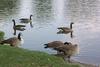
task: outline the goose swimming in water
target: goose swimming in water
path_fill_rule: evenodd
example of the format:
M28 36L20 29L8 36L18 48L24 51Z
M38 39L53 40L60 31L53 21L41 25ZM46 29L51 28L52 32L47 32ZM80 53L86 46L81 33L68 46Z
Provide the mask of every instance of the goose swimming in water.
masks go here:
M21 20L21 23L30 23L28 22L32 23L31 19L32 21L32 16L34 15L30 15L30 18L23 18L19 19Z
M17 37L12 37L8 39L4 40L0 42L1 45L6 44L10 44L10 46L17 47L19 45L23 44L24 41L23 40L21 37L22 34L20 32Z
M70 24L70 28L66 27L59 27L57 28L61 30L61 31L66 33L73 32L72 27L72 25L75 23L71 22Z
M26 29L23 27L27 27L24 25L16 25L16 23L14 19L12 20L13 22L13 29L16 30L24 31Z

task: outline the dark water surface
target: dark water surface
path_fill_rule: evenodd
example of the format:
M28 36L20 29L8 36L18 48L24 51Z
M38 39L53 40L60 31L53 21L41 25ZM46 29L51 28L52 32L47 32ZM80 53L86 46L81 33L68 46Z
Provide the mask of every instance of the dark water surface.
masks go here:
M79 61L82 62L94 64L100 64L100 43L99 45L100 39L100 0L0 0L0 30L5 32L5 39L13 36L13 30L12 25L13 27L12 19L15 19L17 24L20 24L18 19L22 18L23 17L29 18L30 13L31 14L33 15L32 20L33 23L32 23L34 27L32 28L31 29L30 24L27 24L26 30L22 32L25 43L20 47L32 50L37 50L46 52L51 54L56 52L49 49L44 49L43 46L44 48L43 44L56 40L60 40L64 42L67 41L79 44L80 49L80 53L79 55L74 57L74 59ZM57 34L57 28L61 26L69 26L70 22L74 22L73 29L74 30L73 34L73 38L70 37L70 34ZM17 33L15 34L17 34L21 31L17 31Z

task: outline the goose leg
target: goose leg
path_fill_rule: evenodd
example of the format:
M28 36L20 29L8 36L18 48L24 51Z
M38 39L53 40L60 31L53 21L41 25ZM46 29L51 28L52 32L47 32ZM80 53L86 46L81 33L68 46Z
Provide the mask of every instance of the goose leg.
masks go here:
M70 56L68 56L68 60L69 64L71 61L70 60Z

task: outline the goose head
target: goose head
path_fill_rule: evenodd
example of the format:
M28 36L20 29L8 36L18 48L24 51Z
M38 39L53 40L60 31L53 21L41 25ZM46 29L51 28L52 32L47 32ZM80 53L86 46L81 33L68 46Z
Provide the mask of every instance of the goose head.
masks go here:
M13 22L16 22L14 21L16 20L12 19Z
M21 39L22 33L19 33L18 36L18 38L21 42L22 37Z

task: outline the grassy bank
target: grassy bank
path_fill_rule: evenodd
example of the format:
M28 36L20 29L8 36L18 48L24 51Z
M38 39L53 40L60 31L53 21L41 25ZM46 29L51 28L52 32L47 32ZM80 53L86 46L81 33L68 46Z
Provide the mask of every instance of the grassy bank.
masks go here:
M0 41L3 40L5 33L2 31L0 31Z
M62 58L60 58L50 55L46 53L35 51L31 51L24 49L11 47L6 45L4 46L5 45L0 45L0 67L78 67L80 66L76 65L69 64L65 62L64 62Z

